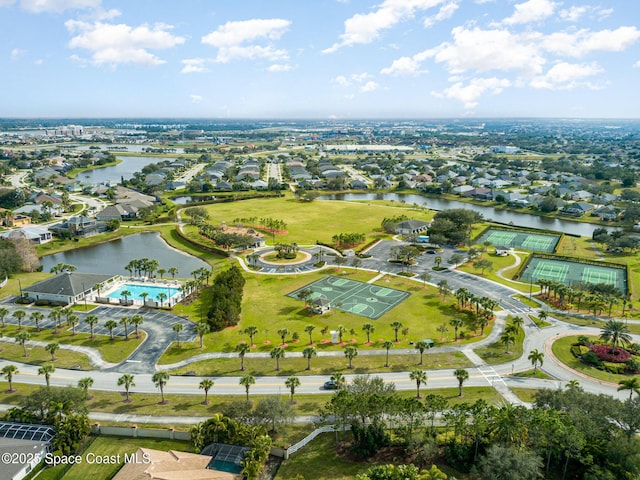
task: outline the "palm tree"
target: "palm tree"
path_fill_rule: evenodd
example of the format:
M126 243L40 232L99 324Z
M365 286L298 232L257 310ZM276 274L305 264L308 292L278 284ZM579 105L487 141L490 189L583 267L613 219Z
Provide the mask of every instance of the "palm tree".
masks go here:
M534 350L532 350L528 356L528 358L531 362L534 367L534 375L536 375L538 363L541 367L543 364L544 354L535 348Z
M46 352L48 352L51 356L51 361L54 362L55 360L55 354L56 352L60 347L59 343L55 342L54 342L47 344L44 348Z
M30 317L32 321L34 321L36 328L38 332L40 331L40 327L39 322L44 319L44 314L40 312L36 311L32 313Z
M177 267L170 267L167 271L172 277L172 279L175 279L175 277L178 273L179 271Z
M119 324L123 326L124 327L125 335L125 340L128 340L128 326L130 322L130 318L127 316L122 316L119 322Z
M353 368L352 363L353 358L354 358L359 354L355 345L347 345L344 350L344 356L348 358L349 362L348 368L351 369Z
M97 315L91 314L92 315L88 315L85 319L85 321L90 327L90 338L94 339L94 327L99 321L99 319Z
M612 348L611 353L616 355L616 347L620 344L631 344L632 338L629 334L629 328L621 321L613 320L609 320L605 326L601 330L600 338L606 342L611 343Z
M347 329L344 325L339 325L337 328L338 333L339 337L339 342L342 343L343 343L343 336Z
M310 364L311 360L311 358L317 356L317 352L315 347L311 346L309 346L304 349L303 349L302 353L303 357L307 359L307 366L306 370L310 370L311 368Z
M521 316L516 316L511 319L511 323L516 329L516 333L522 331L522 328L524 324L524 320Z
M309 336L309 345L313 345L312 333L316 327L313 325L308 325L304 328L305 334L306 332Z
M454 342L457 342L458 336L458 329L463 326L464 326L464 324L463 320L458 318L455 318L450 321L450 325L454 327Z
M143 305L145 305L146 299L149 295L149 293L147 292L142 292L138 295L143 301Z
M210 389L214 386L214 381L210 379L206 378L200 382L199 387L199 388L204 390L205 394L205 398L203 402L204 406L209 404L208 397L208 393Z
M245 387L246 395L246 400L248 403L249 399L249 393L251 385L254 385L256 381L254 376L250 374L244 374L239 381L240 385Z
M163 275L167 273L167 270L163 268L160 268L157 270L158 276L159 274L161 281L163 277Z
M172 330L176 333L176 337L177 347L180 348L180 342L179 333L183 330L184 326L180 323L176 323L172 326Z
M5 317L8 315L9 311L7 308L1 307L0 308L0 319L3 329L5 326Z
M423 365L423 357L424 351L428 349L429 345L426 341L422 340L421 340L417 342L416 341L415 348L419 351L420 355L420 360L419 365Z
M9 386L8 394L9 393L16 391L13 388L12 382L13 380L13 376L19 373L19 372L18 368L14 365L7 365L2 368L1 372L3 376L7 379Z
M118 325L116 321L112 319L105 321L105 327L109 330L110 336L110 340L114 341L114 337L113 332L114 330L117 326Z
M462 390L463 386L463 384L469 377L469 372L465 369L459 368L454 371L454 375L458 381L459 385L459 397L463 396Z
M420 392L420 387L422 383L426 384L427 380L427 374L424 370L416 369L411 371L409 375L410 379L411 380L416 382L416 387L417 391L416 398L421 399Z
M331 375L330 380L334 382L338 390L342 389L346 384L346 380L344 375L343 374L339 372L335 372L335 373Z
M56 307L55 307L50 311L48 316L50 320L54 323L54 332L57 332L63 313L62 307L58 306Z
M130 319L129 323L133 325L134 325L136 338L139 339L140 337L139 331L139 327L143 324L144 320L143 316L139 314L134 314Z
M79 379L77 385L81 390L83 390L85 398L87 399L91 399L92 398L88 393L89 388L94 385L94 381L92 377L86 377Z
M209 324L204 321L202 321L197 323L195 327L195 331L199 337L200 341L200 349L204 348L204 342L203 344L204 336L204 335L210 331L210 329Z
M295 389L301 385L300 379L296 376L289 376L285 382L285 387L289 388L291 396L290 403L295 403L294 400Z
M395 334L395 341L397 344L398 340L398 332L403 326L403 324L402 323L398 321L395 321L390 324L390 325L393 330L394 330Z
M23 310L17 310L13 312L12 316L18 320L18 325L19 329L22 329L22 321L26 314L27 313Z
M28 353L26 347L26 343L31 337L30 333L27 331L22 331L17 333L15 337L16 342L17 342L23 347L24 353L24 357L28 357Z
M290 333L289 329L287 328L282 328L277 330L277 332L281 339L281 345L284 345L285 343L285 339Z
M45 364L40 367L38 371L38 375L43 375L45 379L46 385L48 387L50 387L50 378L52 374L55 370L55 368L53 364Z
M640 380L635 375L634 377L627 379L620 380L618 383L620 385L617 390L618 391L629 390L630 392L629 400L631 400L634 392L640 395Z
M272 358L276 360L276 371L280 371L279 363L280 359L281 359L285 357L285 349L280 346L276 346L271 350L270 354L271 358Z
M117 381L117 386L124 386L126 398L124 402L126 403L130 403L130 388L135 386L134 375L130 374L123 374Z
M362 330L366 333L367 337L367 344L371 344L370 337L370 336L374 331L375 333L375 326L371 323L366 323L362 326Z
M258 327L252 325L248 326L244 329L243 333L247 334L250 338L250 345L251 347L254 343L254 336L259 332Z
M156 387L160 389L161 397L161 405L166 403L164 396L164 388L170 378L170 374L165 371L160 371L155 373L152 377L152 381Z
M76 326L79 322L79 316L74 313L67 315L67 323L72 326L72 336L76 336L75 328Z
M125 289L126 290L121 291L120 296L124 298L124 304L127 305L128 301L128 297L132 296L130 291Z
M431 279L431 274L427 272L425 272L420 275L420 278L423 282L423 288L426 287L427 281L428 283Z
M250 351L250 346L246 343L243 342L236 345L235 350L238 354L240 359L241 359L241 371L244 371L245 367L244 366L244 362L245 354Z
M513 333L505 331L500 337L500 341L505 345L506 349L505 353L509 355L509 348L510 344L515 342L515 336Z
M548 314L546 310L540 310L538 314L538 318L542 321L544 322L548 318Z
M389 367L389 350L393 347L394 343L388 340L387 340L382 343L382 347L386 349L386 360L385 367Z

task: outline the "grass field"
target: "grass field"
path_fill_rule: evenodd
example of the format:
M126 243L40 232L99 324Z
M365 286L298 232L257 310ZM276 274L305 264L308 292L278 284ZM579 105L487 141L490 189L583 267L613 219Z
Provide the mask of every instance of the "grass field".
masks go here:
M12 362L18 362L36 365L41 365L47 363L53 363L56 368L71 368L83 370L91 370L95 368L90 363L86 355L68 350L59 349L55 355L55 361L52 361L51 355L45 351L44 347L33 347L27 346L28 357L24 357L24 352L23 347L16 343L0 342L0 358Z
M204 394L195 395L183 394L165 394L167 403L163 405L159 404L161 398L159 393L135 393L135 386L131 391L131 403L125 403L124 390L114 385L114 391L89 390L93 398L86 402L89 412L106 412L122 414L189 416L210 416L225 410L228 406L245 401L244 388L234 382L224 384L237 386L239 395L216 395L215 386L209 392L210 405L203 405ZM458 397L458 388L428 389L428 384L421 387L421 393L426 392L445 396L451 404L466 402L472 403L481 397L491 404L499 404L503 399L499 393L490 387L465 387L463 398ZM334 392L321 390L321 383L318 383L318 394L295 394L294 415L317 415ZM14 383L15 392L8 393L8 382L0 381L0 403L4 404L19 405L25 397L44 386L44 378L42 385L22 384ZM404 397L415 396L415 382L411 381L407 372L406 379L396 382L409 385L411 389L398 391L398 395ZM171 377L169 384L197 385L198 383L186 377ZM268 396L250 394L250 400L255 403ZM282 380L282 397L289 399L289 393Z
M535 402L535 394L540 390L536 389L524 388L516 387L512 387L511 389L521 401L531 403Z
M490 253L486 253L475 259L484 258L494 263L492 271L485 270L483 275L480 269L473 267L473 262L467 262L457 267L458 270L468 273L480 276L487 279L510 287L528 294L530 287L528 283L518 282L509 280L517 273L518 267L515 258L511 256L501 257ZM528 254L519 254L522 262L526 261ZM533 293L537 292L540 289L535 285L533 285ZM500 277L496 272L505 269L502 273L504 278Z
M271 216L285 222L287 226L287 233L276 236L276 242L281 243L296 242L301 245L315 244L317 240L331 244L333 235L340 233L362 233L366 235L367 241L387 235L381 228L383 218L404 214L417 220L430 221L436 212L420 209L415 209L411 206L398 203L394 206L382 205L375 201L364 203L358 202L330 201L298 202L291 195L283 198L257 199L204 206L216 223L224 221L230 224L234 219L255 217L262 218ZM330 218L330 229L327 223Z
M435 340L437 344L443 342L437 329L443 323L448 323L455 313L452 309L456 299L450 294L444 302L435 288L401 277L390 277L379 281L374 284L406 291L412 295L375 321L349 313L335 310L323 315L314 314L305 309L302 301L284 295L335 271L330 269L320 272L290 276L271 276L251 275L246 277L246 281L241 322L238 326L205 335L205 349L199 349L199 339L192 343L182 342L181 349L172 344L160 360L160 364L170 364L204 352L231 352L239 342L250 340L242 332L249 324L258 327L258 334L254 337L255 351L268 352L282 341L276 330L286 328L292 333L286 339L288 351L301 351L308 345L309 339L303 328L310 324L316 326L312 336L318 350L342 350L343 346L330 344L328 334L322 336L321 329L326 326L332 331L342 324L347 330L342 340L356 345L360 348L379 348L383 340L394 340L395 334L390 324L397 320L410 330L406 336L399 332L399 341L393 348L413 348L408 342L429 338ZM346 278L367 282L375 273L349 270ZM372 346L365 345L367 338L361 327L366 323L373 323L376 329L371 336ZM191 310L197 315L199 309L206 313L208 306L202 298ZM476 341L482 337L470 337L457 343ZM299 337L299 342L293 343L292 336L295 331ZM182 314L182 308L175 308L175 314ZM485 335L489 333L490 328L485 330ZM450 331L449 341L453 336ZM465 330L472 330L467 326Z
M95 339L91 339L89 333L77 333L73 336L71 331L67 326L55 333L53 329L42 329L38 333L34 327L23 327L23 330L29 331L31 335L31 340L49 343L57 342L55 343L94 348L100 351L104 361L111 363L119 363L127 358L140 344L144 339L146 334L140 329L140 339L136 339L135 335L129 334L129 340L125 341L123 337L117 337L112 342L108 335L95 335ZM18 331L17 325L7 325L3 328L0 328L0 335L5 337L14 338ZM34 347L33 351L44 350L40 347ZM62 350L58 350L56 356L61 357ZM1 351L0 357L5 358ZM15 361L24 361L16 358Z
M523 353L523 348L524 334L521 328L516 336L515 343L509 346L509 353L506 353L505 344L499 341L486 347L475 349L476 354L477 354L490 365L509 362L521 357Z
M353 369L348 369L348 360L344 357L329 357L313 358L311 362L311 370L306 370L307 360L303 358L285 358L280 360L280 372L275 371L276 365L275 360L245 358L245 372L254 375L279 375L283 376L298 375L330 375L337 372L347 374L354 373L359 374L383 372L409 371L419 366L419 353L412 355L393 355L393 350L390 350L389 367L385 367L386 355L364 356L359 356L353 359ZM175 375L194 374L200 376L214 376L241 375L239 358L198 361L170 372ZM423 355L423 368L428 369L455 368L465 368L473 366L466 356L460 352L452 353L428 354Z

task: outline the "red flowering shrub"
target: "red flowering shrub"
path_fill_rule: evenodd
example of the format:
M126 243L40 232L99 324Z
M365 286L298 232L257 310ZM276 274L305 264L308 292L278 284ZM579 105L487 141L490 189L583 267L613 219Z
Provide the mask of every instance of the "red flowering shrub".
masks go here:
M595 353L602 361L617 363L624 363L633 356L626 350L616 346L615 354L612 353L611 345L599 344L595 344L591 346L591 351Z

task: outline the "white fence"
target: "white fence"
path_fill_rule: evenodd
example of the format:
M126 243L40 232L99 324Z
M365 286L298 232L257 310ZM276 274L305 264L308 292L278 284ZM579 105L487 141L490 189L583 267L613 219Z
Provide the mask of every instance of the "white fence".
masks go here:
M327 425L318 428L311 433L306 437L300 441L286 449L286 453L285 458L288 458L289 455L296 452L300 449L304 447L319 435L323 433L335 432L338 427L335 425ZM352 426L348 424L344 426L344 431L349 431Z

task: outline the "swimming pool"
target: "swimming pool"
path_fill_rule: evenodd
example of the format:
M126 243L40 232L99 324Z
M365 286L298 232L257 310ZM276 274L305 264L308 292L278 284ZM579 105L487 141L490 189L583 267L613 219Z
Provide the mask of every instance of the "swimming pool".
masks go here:
M107 295L110 298L123 298L122 292L126 290L132 294L127 297L133 300L142 300L141 294L145 292L148 293L147 299L159 301L158 295L163 292L167 297L162 301L165 301L174 297L179 293L179 289L174 287L154 285L147 285L131 284L125 283L116 290Z

